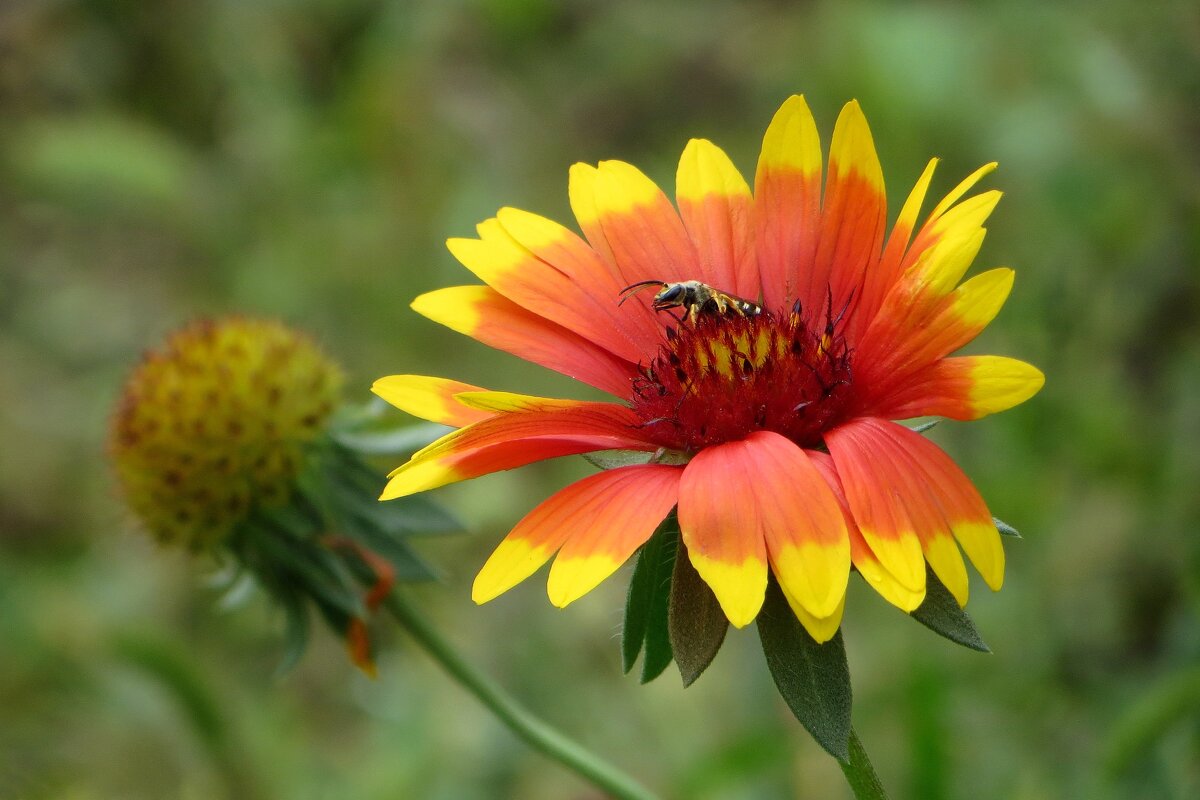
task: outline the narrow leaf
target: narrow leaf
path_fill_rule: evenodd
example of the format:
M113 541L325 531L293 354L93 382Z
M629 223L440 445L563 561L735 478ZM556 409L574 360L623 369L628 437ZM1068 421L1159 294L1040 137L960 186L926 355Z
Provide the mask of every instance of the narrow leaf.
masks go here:
M848 762L852 696L849 671L841 631L825 644L817 644L804 629L793 613L776 581L772 578L768 587L765 602L757 621L760 637L770 672L782 697L798 720L823 749L841 761Z
M679 535L673 514L670 518L674 529L663 531L660 559L656 572L654 593L648 610L642 670L640 681L643 685L657 678L672 663L673 653L669 630L669 604L673 566L676 558Z
M958 644L977 651L991 653L990 649L982 639L972 620L927 565L926 570L926 597L922 604L911 613L912 617L936 633Z
M684 686L690 686L712 662L723 643L729 623L714 594L692 565L682 544L678 544L671 583L668 622L671 646Z
M330 434L338 443L364 455L391 455L406 454L421 449L454 429L440 424L428 423L396 429L373 431L334 431Z
M608 450L587 453L582 455L588 462L601 469L607 470L625 466L647 464L654 454L641 451L617 450Z
M275 598L280 604L285 616L284 641L284 653L275 671L276 678L288 673L297 665L307 649L310 629L309 614L302 597L289 589L276 592Z
M993 521L1001 535L1017 538L1022 538L1021 534L1015 528L1001 520L993 516Z
M940 418L936 418L913 426L910 429L917 433L924 433L936 426L942 421Z
M639 551L627 597L622 637L622 657L623 669L627 673L631 670L646 642L652 610L661 601L656 599L659 594L666 596L666 584L669 580L671 565L667 565L663 571L664 551L668 540L673 544L678 535L674 515L669 515Z

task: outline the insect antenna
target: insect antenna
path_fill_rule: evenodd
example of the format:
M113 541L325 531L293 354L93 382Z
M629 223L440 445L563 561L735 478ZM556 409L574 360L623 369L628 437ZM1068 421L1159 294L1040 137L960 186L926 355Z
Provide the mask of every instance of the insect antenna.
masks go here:
M645 280L628 285L619 292L620 299L617 306L619 306L636 294L645 287L652 286L664 286L663 282L658 280Z

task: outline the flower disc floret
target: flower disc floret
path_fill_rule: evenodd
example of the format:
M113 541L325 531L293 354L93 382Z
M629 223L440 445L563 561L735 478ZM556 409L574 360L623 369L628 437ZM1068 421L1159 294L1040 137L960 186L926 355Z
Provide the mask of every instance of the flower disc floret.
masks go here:
M828 319L815 326L806 321L799 307L786 313L765 311L750 317L729 314L700 316L666 329L666 340L657 356L633 379L631 403L647 435L667 449L693 454L708 446L739 440L760 429L779 433L802 447L820 446L823 432L844 418L851 382L851 354L835 319Z

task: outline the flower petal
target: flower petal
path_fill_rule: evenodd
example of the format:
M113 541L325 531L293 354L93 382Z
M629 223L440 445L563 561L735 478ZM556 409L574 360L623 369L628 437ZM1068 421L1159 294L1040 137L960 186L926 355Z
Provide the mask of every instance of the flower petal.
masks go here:
M856 341L878 312L884 297L900 277L903 257L907 250L920 211L939 160L933 157L929 162L908 196L888 237L887 243L877 265L870 269L864 277L862 292L850 321L851 337Z
M834 314L852 300L852 295L860 293L866 272L879 259L886 222L886 198L882 172L867 122L857 101L851 101L844 106L836 123L831 144L826 188L822 205L820 238L815 257L798 294L805 308L815 309L830 305Z
M391 499L486 474L560 456L610 449L653 451L658 446L637 436L637 417L628 408L616 404L578 401L547 400L540 408L531 402L538 398L530 398L529 410L499 414L448 434L414 454L410 461L393 471L381 499Z
M821 189L822 159L820 141L815 122L803 96L794 95L784 102L773 118L765 134L756 173L753 215L755 222L757 255L764 303L769 310L777 311L788 307L803 279L803 273L815 259L821 215Z
M754 498L754 485L759 469L743 440L705 448L686 465L681 483L678 514L683 541L692 565L713 591L727 617L734 626L743 627L753 621L764 600L767 581L767 556L760 505Z
M875 418L863 418L842 426L825 437L855 518L876 555L907 587L918 562L910 566L909 575L897 574L871 538L876 520L890 512L891 519L902 517L907 523L907 530L919 537L931 566L961 604L966 602L965 575L958 574L954 560L958 555L951 542L939 540L952 534L990 587L997 590L1003 581L1004 555L999 534L987 509L974 486L949 457L928 439L898 424Z
M607 318L616 330L626 336L643 355L652 355L662 341L664 327L648 307L639 305L618 309L619 298L627 284L621 281L597 253L577 235L556 222L526 211L509 207L500 209L497 218L508 234L536 257L564 274L587 294L591 309L597 314Z
M972 420L1011 408L1029 399L1043 387L1045 379L1043 372L1028 363L1007 357L985 355L942 359L915 374L889 398L879 404L879 416L895 419L904 419L922 416L939 416L959 420Z
M461 286L436 290L419 296L412 303L413 309L430 319L491 346L571 377L620 397L629 394L630 381L636 373L636 367L630 362L555 323L522 308L487 286Z
M886 423L892 436L905 447L914 464L921 472L931 492L935 495L945 519L950 525L956 540L991 589L999 590L1003 582L1005 558L1001 537L986 505L970 480L949 456L928 439L903 426L893 423Z
M678 214L662 191L636 167L622 161L605 161L600 163L593 187L595 194L595 206L601 228L626 285L645 280L672 282L696 279L701 270L699 258Z
M455 400L453 395L463 392L483 391L479 387L443 378L415 375L393 375L376 380L371 387L371 391L395 407L420 418L456 427L462 427L492 416L491 412L471 408Z
M613 572L653 531L675 503L680 472L678 467L636 466L605 471L569 485L538 505L514 527L485 563L474 582L471 596L476 603L485 603L529 577L562 546L550 575L549 589L553 603L562 606L584 594Z
M809 634L817 643L822 644L833 638L840 626L844 614L845 604L845 592L832 614L822 618L815 617L791 594L784 588L783 593L790 607Z
M751 212L753 201L749 186L725 153L707 139L692 139L685 148L677 169L676 198L682 220L699 254L699 279L723 291L754 301L758 299L760 284L755 257Z
M538 258L509 234L497 218L492 218L477 225L479 239L453 238L447 241L447 246L455 257L485 283L524 309L558 324L622 358L635 362L646 353L622 328L627 318L619 316L616 296L597 298L588 285L581 285L567 275Z
M596 201L595 185L598 175L598 169L590 164L576 163L571 166L569 172L569 201L575 217L589 244L602 258L613 275L626 285L632 281L625 280L617 266L616 260L604 234Z
M852 516L842 486L832 459L828 454L817 452L808 452L810 459L832 490L841 508L848 531L852 563L866 582L886 600L907 613L919 607L924 599L926 592L909 590L897 581L883 566L868 545Z
M1012 288L1014 273L1011 269L998 268L977 275L944 297L926 287L914 287L907 281L901 281L889 296L881 313L859 347L862 386L870 387L871 395L881 401L910 386L914 374L973 340L994 318L1005 302ZM867 405L868 413L880 416L891 416L876 411L877 406Z
M908 591L922 593L925 582L924 560L914 521L910 517L900 490L896 464L880 456L878 443L883 435L875 427L880 420L862 418L845 424L827 433L825 439L839 476L854 520L873 553L886 570Z
M570 507L556 512L551 510L541 524L557 526L570 532L552 566L547 585L548 596L554 605L563 607L589 592L618 568L647 540L677 502L682 469L674 466L638 465L609 470L580 481L562 492L561 505Z
M997 191L984 192L960 203L960 198L984 177L994 171L997 166L995 161L980 167L961 182L936 205L908 248L901 264L901 271L908 268L927 250L948 234L962 229L981 226L999 201L1001 193Z
M746 463L749 497L740 505L756 504L762 535L766 543L772 569L785 593L793 598L815 618L828 618L844 598L851 562L850 549L844 518L834 495L803 449L781 435L759 430L744 439L743 457Z

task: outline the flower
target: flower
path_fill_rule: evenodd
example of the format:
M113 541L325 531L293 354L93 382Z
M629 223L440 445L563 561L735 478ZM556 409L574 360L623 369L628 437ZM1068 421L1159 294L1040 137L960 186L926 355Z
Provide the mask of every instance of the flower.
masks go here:
M375 501L379 476L364 458L372 451L372 414L339 408L342 371L307 335L277 322L239 317L197 321L171 334L160 349L146 353L123 387L109 432L109 455L126 504L147 531L164 544L184 547L232 567L231 586L247 575L284 611L287 648L282 667L291 667L305 651L312 609L343 639L353 662L368 674L375 675L369 620L396 584L424 580L434 575L405 540L415 532L457 530L457 522L420 497L385 509ZM397 431L374 433L394 439Z
M940 448L898 421L926 415L969 421L1019 404L1041 389L1044 375L1026 363L999 356L951 356L990 323L1009 294L1014 272L1000 267L959 283L983 243L985 221L1001 195L993 190L962 198L995 164L987 164L962 181L916 225L937 161L931 159L886 237L884 181L869 128L857 102L845 105L834 129L822 194L822 154L815 122L803 98L794 95L778 110L765 135L752 191L726 155L709 141L694 138L683 151L676 182L677 209L639 169L618 160L571 167L569 202L586 239L545 218L509 207L479 225L476 239L450 239L449 250L485 284L442 289L417 297L412 308L438 323L615 395L620 403L521 396L434 377L399 375L378 380L372 390L406 412L458 427L391 473L384 500L553 457L616 449L651 453L643 462L611 469L569 485L530 511L498 546L474 581L473 599L485 603L526 578L557 553L547 581L551 602L563 607L598 585L634 553L674 509L687 556L736 627L755 620L772 572L795 614L816 641L828 641L839 629L852 565L888 602L912 612L926 596L926 565L964 606L969 583L960 548L993 590L1003 583L1004 553L994 520L973 484ZM638 284L653 284L660 292L640 294Z
M216 321L200 320L172 333L161 350L148 352L125 384L110 430L109 447L114 468L128 506L151 534L162 542L207 551L224 541L258 504L279 505L288 499L301 465L303 448L322 434L336 403L342 380L341 371L309 338L274 321L232 317Z

